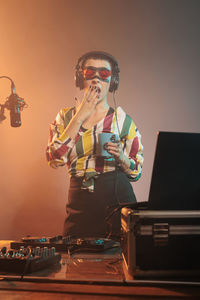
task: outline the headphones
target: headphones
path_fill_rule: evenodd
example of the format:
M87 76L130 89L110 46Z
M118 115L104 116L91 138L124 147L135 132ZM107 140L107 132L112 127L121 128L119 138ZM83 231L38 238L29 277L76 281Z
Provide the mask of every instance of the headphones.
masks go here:
M120 69L119 69L117 60L111 55L108 53L101 51L91 51L81 56L78 60L75 70L75 85L81 89L85 88L84 87L84 78L82 72L83 67L86 60L90 58L98 59L102 59L106 60L111 64L111 68L112 72L110 85L109 90L110 92L114 92L117 90L119 83L119 75Z

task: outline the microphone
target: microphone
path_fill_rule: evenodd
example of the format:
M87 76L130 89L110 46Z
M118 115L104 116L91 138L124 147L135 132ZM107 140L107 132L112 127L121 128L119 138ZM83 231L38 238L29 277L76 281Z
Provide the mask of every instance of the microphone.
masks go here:
M2 78L6 78L10 80L11 82L11 94L7 99L7 100L4 105L0 105L0 121L4 120L6 118L4 115L4 108L7 108L9 111L10 109L10 123L12 127L20 127L21 125L21 112L25 106L26 108L27 106L23 98L19 97L16 93L16 88L14 83L10 77L6 76L0 76L0 80Z
M21 125L21 118L20 107L21 109L20 99L18 95L14 93L13 93L9 96L8 101L8 102L10 113L10 123L12 127L20 127Z

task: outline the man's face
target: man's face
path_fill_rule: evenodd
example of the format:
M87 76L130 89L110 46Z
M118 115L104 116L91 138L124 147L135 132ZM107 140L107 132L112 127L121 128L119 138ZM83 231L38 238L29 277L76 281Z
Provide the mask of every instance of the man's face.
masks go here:
M109 90L111 78L111 66L109 62L105 60L99 59L88 59L85 63L83 71L84 81L84 89L88 89L90 85L92 86L96 86L99 90L99 97L98 95L99 100L104 100L107 96Z

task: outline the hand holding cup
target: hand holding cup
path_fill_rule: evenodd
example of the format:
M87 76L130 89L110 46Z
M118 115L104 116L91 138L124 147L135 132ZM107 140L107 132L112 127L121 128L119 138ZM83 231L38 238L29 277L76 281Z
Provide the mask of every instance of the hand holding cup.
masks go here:
M99 135L99 140L101 155L102 156L107 158L116 157L120 156L119 148L120 144L119 136L110 132L104 132L100 134Z

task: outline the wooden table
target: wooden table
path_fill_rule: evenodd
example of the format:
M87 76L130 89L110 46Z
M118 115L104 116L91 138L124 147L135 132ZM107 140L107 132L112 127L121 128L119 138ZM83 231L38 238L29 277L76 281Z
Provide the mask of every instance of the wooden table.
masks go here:
M162 297L174 299L186 298L191 299L200 299L200 282L196 281L191 282L186 280L181 282L176 281L152 280L138 280L130 279L123 266L123 262L121 254L121 249L118 247L99 253L78 253L71 255L68 253L62 253L60 264L54 265L40 271L30 274L24 276L22 281L20 275L8 273L4 272L0 273L0 299L7 300L14 299L45 299L74 299L86 299L90 300L105 299L113 300L118 299L164 299ZM5 246L9 247L11 241L0 241L0 248Z

